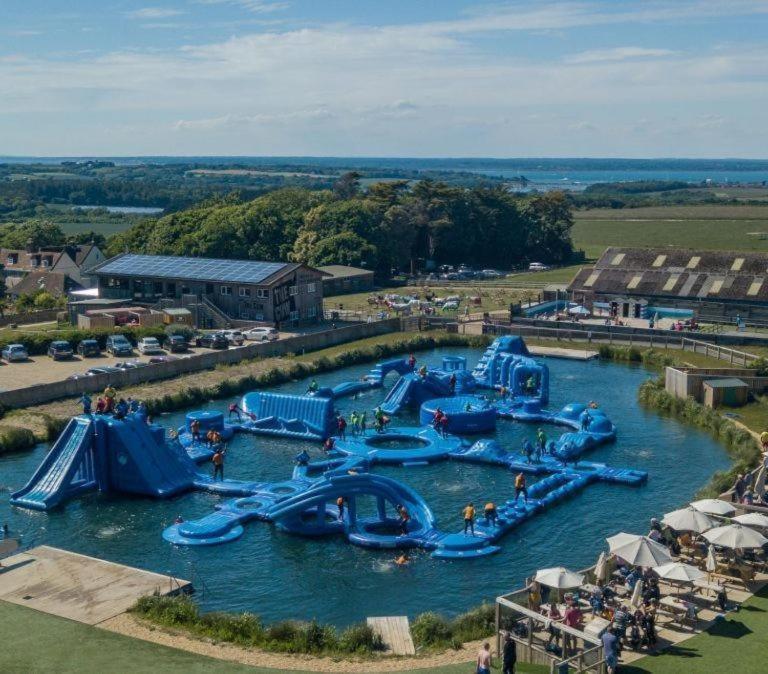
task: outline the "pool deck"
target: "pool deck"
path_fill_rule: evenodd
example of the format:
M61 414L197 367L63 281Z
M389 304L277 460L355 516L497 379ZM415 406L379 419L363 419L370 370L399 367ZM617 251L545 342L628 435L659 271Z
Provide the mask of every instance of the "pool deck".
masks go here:
M0 600L28 607L46 613L66 618L89 625L95 625L125 612L141 597L157 592L164 595L192 590L190 582L48 546L40 546L4 559L0 568Z
M548 357L582 361L590 360L598 357L598 352L592 350L554 347L535 345L530 345L528 350L532 356Z

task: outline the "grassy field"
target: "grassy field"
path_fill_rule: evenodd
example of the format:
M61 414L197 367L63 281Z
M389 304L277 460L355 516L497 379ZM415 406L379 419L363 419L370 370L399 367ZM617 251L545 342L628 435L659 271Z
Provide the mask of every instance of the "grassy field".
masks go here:
M768 207L750 205L740 206L703 205L699 206L676 206L627 209L595 209L575 212L576 223L572 232L576 248L585 250L588 258L597 258L607 246L678 246L691 248L757 251L768 252Z
M60 674L123 674L127 672L165 674L310 674L304 671L252 667L206 657L124 636L0 601L0 622L3 626L3 646L0 650L0 670L5 674L46 674L53 672ZM463 664L416 670L425 674L462 674L473 671L472 664ZM524 664L516 670L521 674L545 674L549 669ZM468 661L473 654L467 653Z

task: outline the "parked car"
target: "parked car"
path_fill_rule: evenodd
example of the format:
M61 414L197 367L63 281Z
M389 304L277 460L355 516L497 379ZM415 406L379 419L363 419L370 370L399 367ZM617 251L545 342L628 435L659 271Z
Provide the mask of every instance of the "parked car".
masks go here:
M279 332L277 329L270 327L255 327L244 331L243 332L245 339L252 341L274 341L279 339Z
M121 369L115 366L108 366L99 366L89 369L85 372L85 376L93 376L101 374L113 374L121 372ZM72 375L70 378L72 379L79 378L84 375Z
M137 348L140 354L146 355L147 354L160 354L164 352L157 338L153 337L143 337L138 341Z
M118 371L122 371L135 369L148 366L150 363L139 361L134 361L117 362L114 366Z
M545 271L549 269L548 265L538 262L533 262L529 264L528 271Z
M172 353L182 353L188 351L189 346L185 337L179 334L169 335L166 343L168 350Z
M86 339L81 341L80 341L77 347L77 352L80 356L87 357L99 356L101 353L101 349L97 340L93 339Z
M483 278L488 279L497 279L502 277L501 273L495 270L491 269L486 269L481 272Z
M116 335L111 335L107 337L106 344L106 351L114 356L129 356L133 354L133 347L129 340L123 335L120 334Z
M245 340L244 334L239 330L230 329L223 331L223 333L231 344L238 346L242 345Z
M153 356L148 359L148 364L156 364L175 361L180 359L176 356L170 355L160 355L158 356Z
M229 348L229 341L223 333L219 332L208 333L197 336L195 340L196 346L214 349L225 349Z
M49 345L48 354L53 360L65 360L73 357L74 352L69 342L61 340L56 340Z
M17 362L26 361L29 357L27 349L21 344L10 344L3 348L0 356L8 362Z

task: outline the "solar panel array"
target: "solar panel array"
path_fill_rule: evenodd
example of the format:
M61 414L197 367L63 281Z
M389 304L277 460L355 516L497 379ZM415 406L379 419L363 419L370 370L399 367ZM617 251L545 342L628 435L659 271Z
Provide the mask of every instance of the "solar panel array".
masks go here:
M285 263L186 257L126 254L104 264L97 270L99 274L110 274L120 276L152 278L184 279L217 282L259 283L270 276L286 267Z

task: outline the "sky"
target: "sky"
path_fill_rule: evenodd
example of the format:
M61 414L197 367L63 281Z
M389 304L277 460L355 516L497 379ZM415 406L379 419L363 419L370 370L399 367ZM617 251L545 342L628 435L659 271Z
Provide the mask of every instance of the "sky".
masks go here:
M768 157L768 0L598 0L586 2L425 0L0 0L0 155L48 156L245 155L448 157Z

